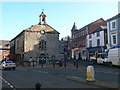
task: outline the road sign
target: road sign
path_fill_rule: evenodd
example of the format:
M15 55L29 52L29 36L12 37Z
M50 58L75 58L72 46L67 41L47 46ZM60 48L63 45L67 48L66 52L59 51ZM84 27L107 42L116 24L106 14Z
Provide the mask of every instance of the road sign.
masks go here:
M79 47L77 45L74 49L75 51L79 51Z

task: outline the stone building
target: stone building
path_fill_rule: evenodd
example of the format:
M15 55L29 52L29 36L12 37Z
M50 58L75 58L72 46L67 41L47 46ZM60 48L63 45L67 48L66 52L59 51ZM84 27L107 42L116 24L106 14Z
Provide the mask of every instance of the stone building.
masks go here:
M23 62L28 61L29 61L30 57L32 57L32 60L37 61L41 59L42 58L43 58L47 61L52 60L59 60L59 34L61 34L49 25L46 22L46 16L43 11L39 17L39 24L35 25L33 25L30 27L24 30L13 39L10 41L11 49L10 47L11 51L11 57L13 57L16 63L19 64L23 64Z

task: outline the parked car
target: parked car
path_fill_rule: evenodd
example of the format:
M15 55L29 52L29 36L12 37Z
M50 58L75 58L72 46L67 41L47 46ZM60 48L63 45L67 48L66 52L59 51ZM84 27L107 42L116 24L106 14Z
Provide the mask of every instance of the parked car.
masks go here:
M12 61L4 61L2 64L2 68L5 69L11 69L15 70L16 68L16 64Z
M109 65L111 63L109 59L108 58L108 54L106 53L98 53L97 56L97 63L100 64L105 64L103 65L108 64Z
M90 57L90 59L92 63L93 64L97 63L98 64L102 64L107 65L105 64L110 65L111 64L110 60L108 58L108 54L106 53L99 53L95 55Z
M110 60L112 65L115 65L120 66L120 46L118 47L109 49L108 56L109 61Z
M91 62L89 63L96 64L97 63L96 56L94 55L90 55L89 61Z

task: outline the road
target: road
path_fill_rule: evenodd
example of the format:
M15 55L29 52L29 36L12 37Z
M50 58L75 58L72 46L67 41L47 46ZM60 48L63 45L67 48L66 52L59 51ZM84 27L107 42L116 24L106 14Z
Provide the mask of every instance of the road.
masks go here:
M8 70L2 71L2 79L3 83L2 84L3 88L35 88L35 84L38 82L43 86L40 88L98 88L100 87L90 84L88 84L74 80L74 78L78 78L78 77L86 79L86 68L89 64L88 62L84 61L80 61L79 63L79 67L80 68L76 69L71 62L67 63L67 68L61 67L56 66L55 68L51 67L46 67L44 66L43 68L39 67L16 67L18 68L14 71L15 70ZM118 72L120 71L119 68L114 67L110 67L101 65L93 65L95 69L95 79L100 81L103 82L113 83L118 84L118 77L120 73ZM69 75L69 79L67 78Z
M29 68L18 68L14 71L15 70L9 71L3 71L3 75L2 79L3 77L7 82L8 83L10 83L13 87L18 88L35 88L35 85L38 81L42 86L42 88L93 88L96 86L87 85L73 81L68 80L64 77L62 77L62 74L56 73L51 73L54 72L58 72L57 69L54 69L50 71L52 72L46 72L50 70L50 69L46 68L34 68L36 69L32 68L33 69ZM3 84L4 88L7 86L8 88L8 85L6 85L5 87L4 83L5 85L5 81Z

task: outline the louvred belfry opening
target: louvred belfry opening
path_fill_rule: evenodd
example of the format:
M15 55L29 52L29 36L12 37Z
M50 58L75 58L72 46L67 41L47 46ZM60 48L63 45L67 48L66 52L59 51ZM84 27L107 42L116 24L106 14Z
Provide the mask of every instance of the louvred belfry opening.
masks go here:
M39 24L41 25L46 24L46 16L43 11L39 17L40 19Z

